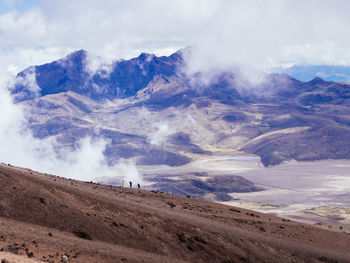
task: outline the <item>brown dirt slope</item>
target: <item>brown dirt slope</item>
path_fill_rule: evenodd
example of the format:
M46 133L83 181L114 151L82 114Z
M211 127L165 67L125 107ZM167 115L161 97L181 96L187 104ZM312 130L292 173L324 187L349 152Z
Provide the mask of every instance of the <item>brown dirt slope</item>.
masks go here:
M10 253L31 260L39 260L49 262L265 262L350 262L350 234L334 232L252 211L161 192L131 189L76 181L36 172L7 165L0 165L0 247L3 252L0 257L5 258Z

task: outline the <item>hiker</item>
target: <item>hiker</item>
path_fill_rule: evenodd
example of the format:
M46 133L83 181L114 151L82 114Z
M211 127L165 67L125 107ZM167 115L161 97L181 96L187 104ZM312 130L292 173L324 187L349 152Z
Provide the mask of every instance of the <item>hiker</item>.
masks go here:
M124 187L124 180L122 180L122 187Z
M140 184L139 183L137 184L139 191L140 189Z
M129 180L130 188L132 188L132 182L130 181Z

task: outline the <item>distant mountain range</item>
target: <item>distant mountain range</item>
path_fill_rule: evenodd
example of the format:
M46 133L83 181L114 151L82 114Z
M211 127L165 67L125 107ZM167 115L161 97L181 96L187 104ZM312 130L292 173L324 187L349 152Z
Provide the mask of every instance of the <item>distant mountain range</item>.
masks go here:
M205 155L222 155L232 152L241 152L260 155L263 165L275 165L287 160L306 161L333 158L350 158L350 85L315 78L307 82L303 82L283 73L268 74L262 83L255 85L242 81L235 72L223 72L219 74L208 83L200 81L201 73L189 76L182 70L185 64L181 50L169 56L158 56L143 53L138 57L128 60L120 60L92 72L88 67L88 52L81 50L75 52L60 60L47 64L31 67L18 74L16 84L10 89L15 102L27 106L31 116L28 123L35 137L46 140L55 138L61 146L74 148L77 141L84 136L108 138L109 142L104 153L110 164L115 164L121 158L132 158L138 165L154 165L165 164L173 166L184 165Z
M279 73L285 73L299 80L304 81L309 81L315 78L315 77L319 77L327 81L346 82L350 82L350 67L346 66L342 66L320 65L309 65L303 66L299 65L295 65L288 68L276 68L272 69L272 72Z

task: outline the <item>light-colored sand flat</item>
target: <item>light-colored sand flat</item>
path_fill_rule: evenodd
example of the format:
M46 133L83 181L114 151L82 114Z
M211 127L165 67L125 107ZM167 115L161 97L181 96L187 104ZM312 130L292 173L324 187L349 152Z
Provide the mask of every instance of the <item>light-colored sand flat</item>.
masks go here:
M4 252L0 252L0 260L6 260L8 261L8 263L38 263L43 261L35 260L37 259L28 258L27 256L21 255L16 255L12 253ZM7 263L6 261L5 262Z

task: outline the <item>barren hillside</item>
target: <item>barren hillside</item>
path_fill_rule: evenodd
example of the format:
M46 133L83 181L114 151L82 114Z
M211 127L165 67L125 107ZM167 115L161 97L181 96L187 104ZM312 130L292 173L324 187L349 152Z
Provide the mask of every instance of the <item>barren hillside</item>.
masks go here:
M67 262L350 262L350 236L345 233L334 232L265 214L162 192L132 189L71 180L2 164L0 168L0 238L1 258L12 258L12 262L35 262L39 261L54 262L65 261L62 257L67 256Z

